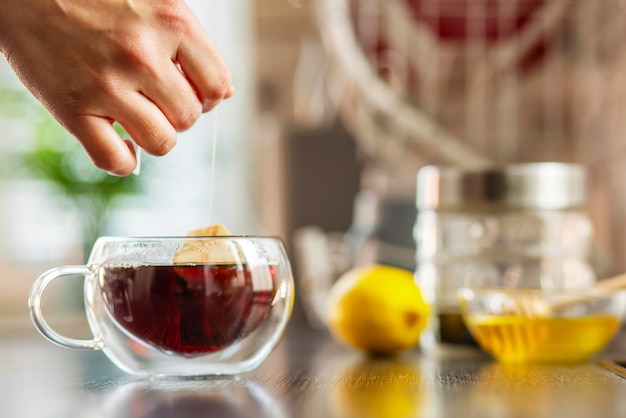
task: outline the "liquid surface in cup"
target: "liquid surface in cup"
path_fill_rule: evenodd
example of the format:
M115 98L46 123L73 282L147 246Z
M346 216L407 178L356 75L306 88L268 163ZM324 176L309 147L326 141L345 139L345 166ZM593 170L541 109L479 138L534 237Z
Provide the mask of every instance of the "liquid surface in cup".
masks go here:
M105 303L113 319L130 334L162 351L185 356L197 356L221 350L242 339L257 329L269 314L275 291L275 268L271 266L258 267L253 271L242 265L166 265L160 266L119 267L102 267L100 282Z

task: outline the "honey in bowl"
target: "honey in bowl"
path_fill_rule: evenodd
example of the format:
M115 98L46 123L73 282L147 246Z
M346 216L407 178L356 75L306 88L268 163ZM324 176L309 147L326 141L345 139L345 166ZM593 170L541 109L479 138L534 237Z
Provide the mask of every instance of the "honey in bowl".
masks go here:
M509 363L518 362L579 362L587 360L604 347L617 332L620 322L618 318L608 315L595 315L579 317L557 317L487 316L470 317L467 321L468 328L483 349L501 362Z
M606 346L619 330L626 312L626 291L611 291L587 288L551 290L531 289L461 289L459 296L461 312L468 329L480 347L499 361L505 363L538 362L582 362L588 360Z

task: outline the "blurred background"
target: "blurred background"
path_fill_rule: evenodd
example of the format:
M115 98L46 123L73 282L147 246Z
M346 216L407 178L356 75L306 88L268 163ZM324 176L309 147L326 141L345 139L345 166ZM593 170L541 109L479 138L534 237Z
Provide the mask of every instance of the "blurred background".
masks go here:
M496 163L547 161L578 162L586 168L590 188L588 211L594 226L593 263L599 277L626 270L623 248L626 244L626 141L626 55L623 43L626 33L626 11L619 0L192 0L190 4L223 51L232 70L237 94L182 135L175 151L163 158L144 157L141 175L117 180L96 172L82 150L21 87L4 61L0 63L0 129L2 136L0 186L0 319L9 327L26 321L26 298L33 280L50 266L82 263L94 238L101 235L179 235L212 222L225 224L235 233L281 235L288 247L301 292L315 293L314 287L351 265L374 260L414 269L415 173L426 164L449 164L472 169ZM211 132L218 131L214 204L210 218ZM69 290L60 286L52 296L60 306L70 306Z

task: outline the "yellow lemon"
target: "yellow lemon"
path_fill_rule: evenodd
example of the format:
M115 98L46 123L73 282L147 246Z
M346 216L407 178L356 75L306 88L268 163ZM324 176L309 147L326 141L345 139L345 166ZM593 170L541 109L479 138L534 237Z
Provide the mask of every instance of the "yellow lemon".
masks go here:
M426 324L430 310L413 278L413 273L399 268L381 265L373 265L353 268L341 276L331 289L328 302L328 327L334 337L345 344L372 354L392 354L409 349L417 345L420 335Z

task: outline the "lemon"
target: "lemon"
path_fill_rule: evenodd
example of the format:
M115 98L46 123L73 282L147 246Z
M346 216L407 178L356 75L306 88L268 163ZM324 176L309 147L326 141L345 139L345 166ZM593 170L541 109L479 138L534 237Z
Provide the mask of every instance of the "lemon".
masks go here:
M430 309L424 300L411 272L398 268L382 265L373 265L353 268L341 276L331 289L328 301L327 321L330 332L338 341L371 354L394 354L411 348L417 345L421 333L427 322Z

